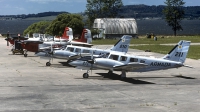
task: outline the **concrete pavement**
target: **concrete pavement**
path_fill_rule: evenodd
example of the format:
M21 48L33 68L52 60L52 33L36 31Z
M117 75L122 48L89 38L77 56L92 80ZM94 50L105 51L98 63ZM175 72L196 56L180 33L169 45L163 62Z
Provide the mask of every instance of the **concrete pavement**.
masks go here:
M189 59L186 60L186 64L195 67L192 69L183 67L183 68L159 71L143 73L127 73L127 79L121 80L119 76L120 72L114 72L117 74L112 77L105 77L107 72L103 70L95 70L90 73L89 79L83 79L82 75L85 71L80 70L61 65L67 62L64 60L54 59L51 67L46 67L45 64L47 60L43 60L36 56L32 53L28 52L28 57L26 58L22 55L13 55L10 51L11 47L6 47L6 41L0 38L0 46L1 50L0 59L0 111L3 112L73 112L126 112L142 112L146 111L157 112L186 112L190 111L195 112L199 112L200 108L200 61ZM138 50L130 50L129 53L134 54L151 56L152 55L159 57L164 55L161 54L142 52ZM105 46L99 46L99 48L103 47Z

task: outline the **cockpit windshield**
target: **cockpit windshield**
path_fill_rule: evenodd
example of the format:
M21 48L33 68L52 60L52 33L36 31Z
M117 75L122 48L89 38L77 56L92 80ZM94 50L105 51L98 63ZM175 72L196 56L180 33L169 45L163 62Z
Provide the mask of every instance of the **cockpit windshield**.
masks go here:
M72 47L67 47L66 51L68 51L73 52L74 50L74 48Z

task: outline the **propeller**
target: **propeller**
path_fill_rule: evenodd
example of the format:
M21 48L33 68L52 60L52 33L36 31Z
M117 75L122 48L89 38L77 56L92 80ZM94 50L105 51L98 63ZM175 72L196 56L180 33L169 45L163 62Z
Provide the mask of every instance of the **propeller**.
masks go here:
M51 51L47 53L50 55L49 61L49 65L51 60L53 63L53 45L51 43Z
M9 46L8 36L6 40L7 42L7 46Z
M87 62L91 64L90 71L91 69L91 73L92 75L93 64L95 63L94 54L94 50L92 48L92 52L91 59L87 61Z
M7 46L9 46L9 41L8 43L9 37L9 30L7 33L7 38L5 39L7 42Z

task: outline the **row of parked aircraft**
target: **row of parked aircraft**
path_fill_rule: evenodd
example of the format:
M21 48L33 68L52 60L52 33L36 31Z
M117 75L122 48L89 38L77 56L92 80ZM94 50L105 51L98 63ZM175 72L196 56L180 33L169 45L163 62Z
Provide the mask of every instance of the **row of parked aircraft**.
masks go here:
M91 31L88 29L83 29L82 35L81 35L80 39L73 40L73 33L72 28L68 27L66 27L62 36L61 37L53 38L48 39L42 36L37 37L33 38L19 37L12 37L6 38L6 41L13 45L13 47L11 51L13 52L13 54L20 52L20 53L24 54L24 57L27 57L27 52L33 52L37 53L43 51L43 52L47 51L47 52L49 51L51 47L50 46L56 47L57 48L68 45L75 45L91 47L93 45L89 43L93 42L92 41L91 36Z
M190 45L190 41L182 40L179 41L170 52L163 57L160 58L148 57L133 55L131 55L127 53L132 36L126 35L125 35L121 37L121 38L114 46L108 49L104 49L90 48L82 46L68 45L64 45L67 47L64 49L60 49L58 50L53 48L53 47L52 43L50 47L51 51L43 53L46 55L37 55L43 57L45 56L49 58L49 62L46 63L46 66L50 66L51 64L50 62L51 58L57 58L67 60L68 64L78 69L86 70L87 72L83 74L83 78L88 78L89 76L89 71L99 69L108 70L108 75L112 75L114 71L121 71L121 78L125 78L127 72L144 72L160 70L165 70L174 68L185 67L192 67L184 64L185 61L187 56ZM45 49L47 48L43 46L39 49ZM87 32L89 32L88 29ZM55 43L54 46L56 45Z

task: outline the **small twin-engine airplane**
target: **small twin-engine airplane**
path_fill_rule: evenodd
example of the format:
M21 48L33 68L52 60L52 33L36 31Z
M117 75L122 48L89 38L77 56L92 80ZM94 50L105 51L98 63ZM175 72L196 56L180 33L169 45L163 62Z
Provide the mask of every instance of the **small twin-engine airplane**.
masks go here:
M89 46L89 47L93 45L91 44L90 44L92 39L91 38L91 34L90 30L86 29L84 29L82 34L81 38L74 41L73 40L73 33L71 28L67 27L66 27L64 31L63 36L60 38L54 38L50 41L44 41L44 39L30 39L22 41L21 40L21 45L24 50L24 57L27 57L27 53L28 51L31 52L37 52L35 53L42 52L49 51L52 45L55 48L59 48L59 47L68 45L69 44L83 46ZM89 43L86 43L87 42Z
M69 64L79 69L83 69L87 70L87 73L85 73L83 74L83 78L89 78L88 71L90 70L100 69L109 70L108 75L110 75L114 72L112 71L121 71L121 78L125 78L126 76L126 72L130 71L131 72L143 72L152 71L169 69L174 68L178 68L183 66L187 67L191 67L184 64L189 48L190 44L190 41L181 40L168 54L161 58L156 58L139 56L131 55L124 53L114 52L110 52L110 53L107 58L92 58L87 60L81 58L77 60L71 61Z
M77 46L69 45L63 50L57 50L53 51L52 56L52 58L56 58L69 60L67 61L69 62L71 60L79 58L81 56L85 56L85 55L89 56L89 55L93 54L93 56L97 56L96 57L100 55L101 56L105 56L105 55L110 53L112 51L124 52L125 53L127 52L129 47L130 41L132 37L133 36L125 35L123 36L122 36L120 40L112 47L109 49L100 49L92 48ZM46 66L50 66L51 64L50 62L51 59L49 59L49 62L46 63Z

